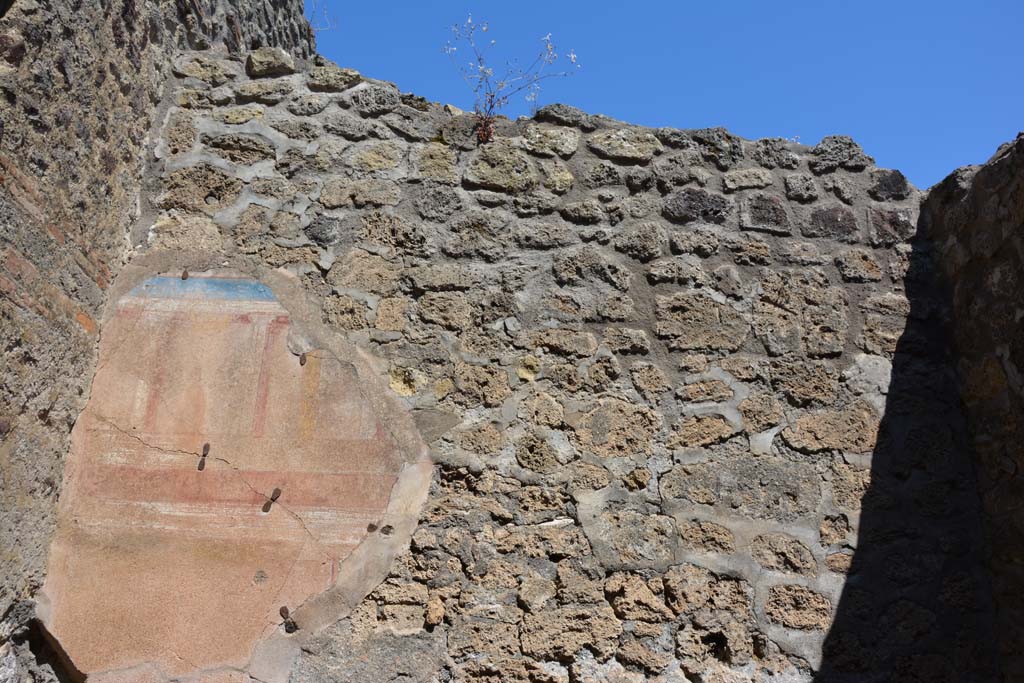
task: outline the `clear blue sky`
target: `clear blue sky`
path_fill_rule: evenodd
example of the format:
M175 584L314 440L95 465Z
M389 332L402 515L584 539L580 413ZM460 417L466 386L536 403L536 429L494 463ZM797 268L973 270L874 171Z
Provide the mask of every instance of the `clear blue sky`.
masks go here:
M442 50L453 23L461 23L471 11L475 20L488 20L499 64L508 58L526 59L541 46L539 38L549 32L560 51L575 50L583 66L572 78L547 81L539 103L564 102L586 110L643 125L688 128L723 126L746 138L783 136L813 145L826 134L851 134L881 166L901 169L919 188L932 185L958 166L982 162L1024 128L1024 0L780 0L615 2L554 0L513 0L502 2L396 0L354 3L320 0L337 25L316 35L320 52L340 64L397 84L402 90L469 109L473 97ZM529 113L529 105L517 99L507 110L512 116Z

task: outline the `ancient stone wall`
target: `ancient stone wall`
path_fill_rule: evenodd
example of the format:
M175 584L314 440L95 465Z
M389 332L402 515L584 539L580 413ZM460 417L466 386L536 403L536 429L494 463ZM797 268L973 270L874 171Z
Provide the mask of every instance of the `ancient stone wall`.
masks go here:
M494 142L478 145L472 118L315 57L299 2L193 0L53 5L17 0L0 19L0 281L4 364L0 397L0 676L51 680L61 646L39 647L40 629L26 631L44 575L70 432L89 394L98 339L118 316L117 299L152 275L247 278L273 289L297 327L360 355L358 381L381 382L412 416L435 464L418 527L366 526L362 536L388 537L386 554L360 543L326 603L277 615L272 596L258 638L291 654L200 673L178 654L147 646L147 680L322 681L584 682L998 680L997 641L1008 681L1019 667L1018 522L1014 514L1021 425L1021 141L1002 150L987 167L958 172L925 198L897 171L881 169L851 139L835 135L810 148L785 139L743 140L723 130L645 129L553 104L530 119L498 122ZM272 356L289 378L307 372L305 347L290 336ZM166 448L206 464L204 447L168 427ZM165 454L152 443L122 434L135 451L158 463ZM282 507L241 473L242 497ZM165 618L179 634L198 618L172 607ZM96 404L81 431L99 433ZM301 540L309 518L289 509ZM64 573L54 595L76 590ZM130 381L143 386L150 363ZM405 495L406 518L419 502Z
M305 646L294 680L620 681L829 680L883 680L894 670L938 680L969 661L977 681L992 676L988 589L980 563L977 500L943 336L943 301L932 292L928 250L914 240L920 194L898 172L882 170L849 138L831 136L812 149L783 139L744 141L723 130L642 129L556 104L529 120L501 123L493 143L477 146L472 119L322 61L307 66L266 50L245 62L193 53L182 58L147 177L153 180L137 235L139 252L172 254L190 273L227 263L284 269L298 277L327 324L386 363L390 386L412 409L437 463L432 491L409 550L392 568L391 575L344 619Z
M922 225L934 245L944 275L951 289L953 328L962 395L970 421L990 550L990 558L1000 646L1005 680L1018 680L1024 673L1024 641L1021 554L1024 543L1024 521L1019 504L1023 494L1021 472L1024 465L1024 305L1024 137L1018 136L1015 142L1005 144L986 165L959 169L931 191L923 206Z
M70 428L81 410L91 377L98 318L108 287L129 253L128 229L138 214L144 146L176 52L184 48L218 45L235 52L269 44L282 45L305 57L313 51L311 34L303 18L301 0L281 2L238 0L127 0L95 2L44 2L18 0L0 3L0 360L0 615L16 600L31 596L41 583Z

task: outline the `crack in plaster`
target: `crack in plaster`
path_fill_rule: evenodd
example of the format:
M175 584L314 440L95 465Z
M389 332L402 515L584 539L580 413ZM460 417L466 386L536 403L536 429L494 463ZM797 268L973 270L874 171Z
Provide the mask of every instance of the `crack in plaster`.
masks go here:
M337 561L340 559L333 556L323 546L320 540L307 526L299 514L284 504L280 502L280 498L274 499L258 489L247 480L239 467L227 459L217 456L207 455L206 458L223 463L232 471L244 485L273 506L279 506L301 526L303 530L313 541L324 556L333 561ZM117 431L137 441L147 447L162 452L183 455L189 455L199 458L205 457L199 452L161 447L151 443L139 436L124 429L109 418L96 414L96 419L112 427ZM300 551L304 548L304 543Z

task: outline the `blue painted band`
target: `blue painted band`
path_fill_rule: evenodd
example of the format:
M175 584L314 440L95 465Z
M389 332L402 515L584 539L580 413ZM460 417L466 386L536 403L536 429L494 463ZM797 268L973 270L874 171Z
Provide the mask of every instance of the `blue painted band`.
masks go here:
M195 277L183 280L179 277L157 276L148 279L133 289L129 295L142 298L203 299L274 301L277 299L267 286L254 280L246 279L212 278Z

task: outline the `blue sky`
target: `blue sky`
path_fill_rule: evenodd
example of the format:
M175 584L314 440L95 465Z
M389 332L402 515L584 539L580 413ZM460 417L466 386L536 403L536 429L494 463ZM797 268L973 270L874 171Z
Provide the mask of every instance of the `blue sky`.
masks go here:
M469 109L473 96L441 48L450 37L450 25L465 21L467 14L489 22L497 66L511 58L528 59L541 47L540 37L550 32L559 51L575 50L582 66L571 78L546 80L539 103L564 102L586 110L643 125L688 128L723 126L746 138L782 136L813 145L826 134L851 134L881 166L901 169L918 187L929 187L960 165L983 162L1024 127L1024 6L1023 0L886 0L778 0L615 2L562 0L491 2L404 0L350 3L320 0L335 26L316 35L320 52L340 64L397 84L401 90ZM505 112L513 116L529 113L529 104L517 98Z

